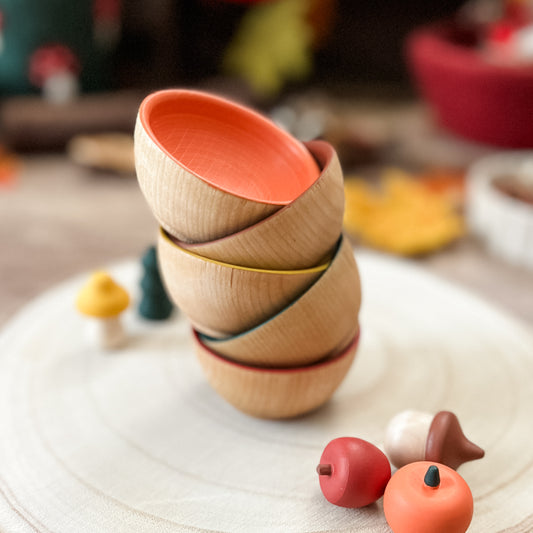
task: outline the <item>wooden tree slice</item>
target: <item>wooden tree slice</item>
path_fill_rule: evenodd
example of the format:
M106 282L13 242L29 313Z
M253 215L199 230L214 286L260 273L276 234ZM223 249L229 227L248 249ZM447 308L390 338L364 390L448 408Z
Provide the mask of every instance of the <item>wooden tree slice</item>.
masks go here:
M223 532L242 533L341 532L390 533L380 503L356 511L330 505L321 494L315 469L325 445L336 436L358 436L381 446L387 421L399 411L409 408L433 412L446 408L457 413L467 436L486 449L486 458L459 467L474 496L474 518L468 533L523 532L533 530L533 456L531 416L533 401L533 336L524 326L473 296L406 263L364 253L356 255L362 278L361 342L355 362L332 399L323 408L296 420L277 422L256 419L243 414L221 399L208 385L195 358L189 326L184 318L154 326L137 318L135 302L124 318L130 341L122 351L104 353L83 341L84 319L73 310L74 296L87 277L79 277L45 294L16 317L0 334L0 530L12 532ZM110 270L115 279L132 290L142 275L136 263L126 263Z

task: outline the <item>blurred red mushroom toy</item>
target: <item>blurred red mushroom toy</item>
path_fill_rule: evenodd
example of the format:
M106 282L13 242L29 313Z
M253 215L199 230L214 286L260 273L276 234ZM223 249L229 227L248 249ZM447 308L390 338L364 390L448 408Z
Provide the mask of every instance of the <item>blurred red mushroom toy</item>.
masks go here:
M385 454L374 445L360 438L343 437L332 440L323 451L317 470L321 489L325 497L329 502L339 506L350 508L359 508L375 502L383 495L386 486L391 476L390 464Z
M66 46L59 44L53 44L38 48L32 55L30 59L29 74L30 81L36 86L41 88L43 96L46 100L55 103L62 103L73 100L79 94L79 84L78 77L80 68L78 59L72 51Z

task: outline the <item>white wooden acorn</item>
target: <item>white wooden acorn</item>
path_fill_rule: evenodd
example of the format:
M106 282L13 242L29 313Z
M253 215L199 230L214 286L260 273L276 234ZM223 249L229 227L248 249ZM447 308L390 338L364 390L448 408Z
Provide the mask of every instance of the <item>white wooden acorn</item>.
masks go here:
M94 319L91 330L97 335L99 344L104 348L117 348L123 344L126 337L119 315L128 307L130 299L127 291L115 282L107 272L97 271L92 274L88 282L79 292L76 302L76 306L79 312Z
M398 414L391 419L386 429L384 445L385 451L393 465L399 468L407 464L424 460L444 464L451 468L456 469L462 464L469 461L479 459L484 456L484 451L478 446L467 439L463 433L457 416L449 411L441 411L434 415L414 410L406 410Z

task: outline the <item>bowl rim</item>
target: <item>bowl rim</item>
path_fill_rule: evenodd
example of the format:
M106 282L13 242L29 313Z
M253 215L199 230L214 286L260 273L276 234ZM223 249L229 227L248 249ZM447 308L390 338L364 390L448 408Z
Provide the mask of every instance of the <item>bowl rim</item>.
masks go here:
M292 201L296 202L310 192L314 186L319 186L330 167L336 155L335 149L329 142L319 139L308 141L303 143L317 163L319 167L319 175L316 181L308 188ZM294 209L291 203L281 206L280 209L255 223L234 233L209 241L194 243L181 243L181 247L187 250L191 247L199 251L203 248L218 243L223 243L229 241L243 234L256 230L269 222L275 218L278 218L291 209ZM315 155L315 152L311 151L310 146L319 153Z
M217 190L249 201L272 205L289 205L292 201L316 182L320 175L320 170L317 166L314 157L310 155L303 143L262 114L244 105L227 98L207 91L179 88L172 88L155 91L146 96L140 105L138 115L141 125L152 142L168 157L183 169L203 182ZM155 133L150 120L150 115L154 108L162 102L181 97L182 96L194 98L220 106L224 106L228 112L237 113L254 123L260 128L271 131L290 151L297 155L303 166L314 166L314 175L298 195L293 198L282 200L256 197L252 194L243 194L220 185L217 181L201 175L187 166L178 158L170 153Z
M294 367L281 368L273 367L265 367L246 365L225 357L217 353L207 346L201 341L199 332L192 327L194 341L199 347L211 357L217 360L218 362L244 370L260 373L273 374L291 374L311 371L332 365L350 356L351 352L358 346L361 333L361 327L359 326L357 333L343 350L334 356L326 358L311 364Z
M160 236L172 247L188 255L205 262L215 264L223 267L251 272L266 274L296 275L309 274L323 272L328 268L331 263L332 259L331 257L325 262L319 265L305 269L283 270L274 270L255 268L232 264L204 257L189 250L181 246L179 240L172 236L161 226L159 229Z
M216 343L223 343L228 341L235 340L253 334L253 332L279 317L286 312L292 307L298 304L299 301L321 281L337 257L338 257L343 246L349 245L347 238L344 234L341 234L335 246L335 248L329 264L323 274L310 285L306 291L295 299L279 312L253 327L249 329L236 334L221 338L213 337L207 334L199 333L201 339L208 339L209 342Z

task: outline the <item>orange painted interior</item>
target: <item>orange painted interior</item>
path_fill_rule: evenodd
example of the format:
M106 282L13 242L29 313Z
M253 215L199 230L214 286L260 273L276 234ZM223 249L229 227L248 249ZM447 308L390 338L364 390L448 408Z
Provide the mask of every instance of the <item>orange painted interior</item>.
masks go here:
M243 198L269 204L286 205L295 199L315 182L320 172L317 164L306 148L298 141L263 116L249 109L219 97L197 91L181 90L166 90L154 93L145 99L140 109L140 117L143 127L155 143L179 165L207 183L219 189Z

